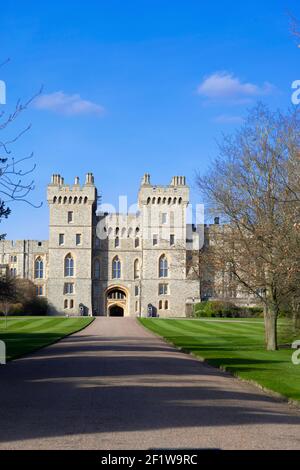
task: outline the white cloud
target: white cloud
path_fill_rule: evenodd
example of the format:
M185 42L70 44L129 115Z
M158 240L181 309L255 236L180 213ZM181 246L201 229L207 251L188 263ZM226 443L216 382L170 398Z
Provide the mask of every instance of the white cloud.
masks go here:
M45 94L37 97L34 101L35 108L44 110L48 110L56 112L60 114L71 116L78 115L86 115L90 114L99 115L103 115L104 111L103 107L97 104L87 100L82 99L79 94L68 95L61 91Z
M276 89L273 85L267 82L266 82L261 86L248 82L243 82L237 77L230 73L225 71L226 72L217 72L205 78L197 89L197 93L211 101L216 101L220 100L224 101L228 101L235 104L240 104L248 102L257 97L271 94Z
M223 124L241 124L245 121L244 120L241 116L235 115L220 115L216 117L212 120L216 123Z

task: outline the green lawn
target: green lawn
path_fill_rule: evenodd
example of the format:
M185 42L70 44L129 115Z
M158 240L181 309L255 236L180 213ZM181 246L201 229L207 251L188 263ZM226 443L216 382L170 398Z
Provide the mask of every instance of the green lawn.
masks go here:
M80 330L90 324L93 319L87 317L83 318L79 317L72 318L58 317L9 317L7 320L7 328L5 328L5 319L0 317L0 340L6 341L7 361L55 342L65 336Z
M227 320L219 319L215 320L205 319L190 320L186 319L146 319L139 319L143 325L152 331L162 336L167 340L179 347L207 360L212 365L223 368L244 379L256 382L265 388L279 393L293 400L300 400L300 366L293 365L291 361L292 350L287 345L278 351L268 352L264 350L264 332L263 321L259 319ZM286 336L286 322L280 321L280 328Z

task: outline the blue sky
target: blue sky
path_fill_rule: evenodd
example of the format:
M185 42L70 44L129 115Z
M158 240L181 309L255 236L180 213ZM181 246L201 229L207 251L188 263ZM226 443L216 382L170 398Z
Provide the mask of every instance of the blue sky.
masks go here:
M130 203L135 203L141 176L148 171L154 183L167 185L173 175L185 174L191 186L193 202L200 201L194 182L195 171L204 172L217 151L216 141L224 133L230 133L240 125L248 109L261 99L273 108L290 106L291 83L300 77L300 51L289 29L288 10L300 18L299 2L278 0L243 2L222 0L211 2L196 0L82 1L52 0L52 2L18 1L2 2L0 26L1 61L9 57L11 62L0 70L0 79L7 83L7 102L0 110L11 111L18 97L27 98L44 85L43 96L17 121L15 131L30 121L33 129L15 146L16 155L26 155L34 151L36 187L30 198L33 203L45 202L41 210L19 203L11 204L12 213L8 220L1 223L1 232L7 232L7 238L48 239L48 213L45 195L46 186L52 173L61 173L70 184L78 174L82 181L85 173L91 170L105 202L117 204L118 194L127 194Z

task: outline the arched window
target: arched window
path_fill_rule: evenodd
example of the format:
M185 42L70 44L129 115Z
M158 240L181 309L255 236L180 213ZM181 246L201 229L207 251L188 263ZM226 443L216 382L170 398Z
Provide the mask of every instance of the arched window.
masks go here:
M66 277L73 277L74 275L74 260L71 254L68 254L65 258L64 268L65 276Z
M73 308L74 306L74 301L72 298L70 301L70 308Z
M119 241L119 237L117 236L115 239L115 247L119 247L120 243Z
M100 261L97 259L96 258L94 265L94 277L97 279L101 278L100 277Z
M121 263L119 258L118 256L114 258L112 264L112 275L113 279L117 279L121 278Z
M64 307L65 309L68 308L68 301L66 298L64 301Z
M140 243L139 244L139 239L137 236L135 239L135 248L138 248Z
M159 260L159 276L160 278L164 278L168 277L168 261L165 255L162 255Z
M35 261L35 278L43 278L44 276L44 270L43 261L41 257L38 257Z
M159 303L159 310L163 309L162 308L162 300L160 300Z
M168 300L165 300L165 310L168 310L169 307Z
M140 263L138 259L137 258L134 262L134 279L139 279L140 277Z

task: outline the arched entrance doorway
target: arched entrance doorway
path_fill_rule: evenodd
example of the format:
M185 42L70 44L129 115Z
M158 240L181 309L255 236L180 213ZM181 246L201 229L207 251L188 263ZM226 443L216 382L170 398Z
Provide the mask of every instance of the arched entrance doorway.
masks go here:
M121 306L117 305L112 305L109 309L109 316L112 317L123 317L124 315L124 310Z
M113 286L108 289L106 293L106 308L107 316L116 317L122 317L126 315L127 309L127 292L124 288L117 286Z

